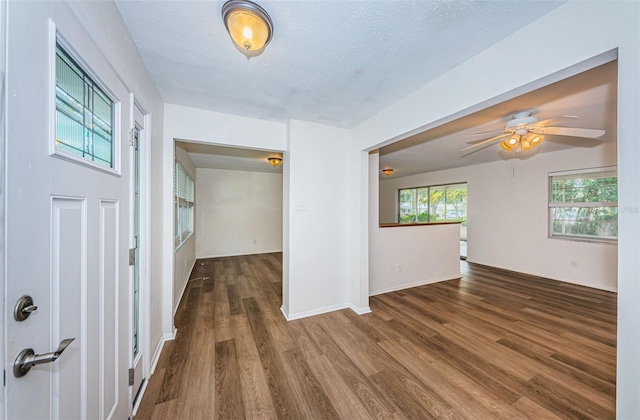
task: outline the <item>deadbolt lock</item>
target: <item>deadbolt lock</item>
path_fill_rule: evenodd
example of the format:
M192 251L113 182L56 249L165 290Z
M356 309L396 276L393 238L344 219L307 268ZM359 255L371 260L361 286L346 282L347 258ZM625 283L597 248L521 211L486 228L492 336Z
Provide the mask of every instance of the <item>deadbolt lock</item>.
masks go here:
M28 295L22 295L18 301L14 309L14 317L16 321L23 321L27 319L30 315L30 314L38 309L34 304L32 297Z

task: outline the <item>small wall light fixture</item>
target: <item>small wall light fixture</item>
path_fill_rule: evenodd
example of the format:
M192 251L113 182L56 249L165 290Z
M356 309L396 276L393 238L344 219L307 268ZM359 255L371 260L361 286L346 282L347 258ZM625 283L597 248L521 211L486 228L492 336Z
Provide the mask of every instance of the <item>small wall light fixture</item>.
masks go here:
M282 158L276 157L271 157L267 159L272 166L276 167L281 164Z
M383 174L386 176L390 176L393 172L394 170L391 168L384 168L386 169L382 169Z
M222 16L225 25L233 42L242 53L249 58L260 54L272 38L273 32L273 25L271 19L267 13L263 8L249 0L229 0L222 6Z

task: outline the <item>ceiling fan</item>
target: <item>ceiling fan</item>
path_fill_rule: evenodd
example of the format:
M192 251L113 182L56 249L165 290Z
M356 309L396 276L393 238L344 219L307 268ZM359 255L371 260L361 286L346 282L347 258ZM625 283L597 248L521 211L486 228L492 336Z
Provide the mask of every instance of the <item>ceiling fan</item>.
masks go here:
M533 111L521 111L513 114L501 134L479 142L463 149L464 151L499 141L500 147L507 151L523 151L530 150L541 144L547 134L553 135L579 137L586 138L596 138L602 136L606 130L598 129L575 128L567 127L551 126L550 124L561 122L564 119L580 119L579 117L566 115L566 116L539 121L537 117L533 116ZM486 135L494 133L501 130L471 134L474 135Z

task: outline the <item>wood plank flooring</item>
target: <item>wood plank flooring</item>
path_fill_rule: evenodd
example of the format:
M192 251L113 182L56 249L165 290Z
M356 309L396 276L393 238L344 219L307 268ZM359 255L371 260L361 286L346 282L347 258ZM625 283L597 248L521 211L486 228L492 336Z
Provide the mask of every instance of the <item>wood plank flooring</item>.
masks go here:
M461 262L463 278L371 297L371 314L358 316L349 309L290 322L285 321L279 309L281 305L281 253L198 260L176 315L177 338L166 344L135 419L322 419L326 418L359 419L377 418L396 419L463 418L474 419L509 418L524 419L615 418L616 340L616 294Z

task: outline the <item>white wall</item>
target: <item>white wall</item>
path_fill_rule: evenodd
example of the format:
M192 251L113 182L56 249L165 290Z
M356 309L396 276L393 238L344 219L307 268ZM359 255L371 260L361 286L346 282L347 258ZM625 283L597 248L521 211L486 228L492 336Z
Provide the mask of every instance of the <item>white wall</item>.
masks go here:
M381 180L380 207L388 219L397 213L397 191L401 188L458 182L467 182L468 200L468 261L611 291L617 290L617 246L613 244L583 242L548 237L548 173L557 171L612 166L616 165L616 143L607 143L594 148L578 148L550 153L540 153L526 160L513 159L398 178ZM571 261L575 261L577 267L571 267Z
M436 126L574 74L602 63L598 55L618 49L618 163L619 189L618 294L618 308L617 415L621 418L633 418L640 410L640 400L636 395L640 385L640 322L640 284L637 280L640 267L640 191L637 184L640 177L640 147L637 137L640 127L640 79L640 3L621 1L569 1L463 63L359 125L352 132L352 161L358 166L351 169L352 190L368 182L362 175L366 164L361 158L363 150L371 150L428 128ZM527 61L527 65L517 67L517 71L505 63L514 62L514 51L521 51L524 46L534 45L537 50L544 51L544 59ZM351 230L360 236L351 238L351 254L365 257L366 221L360 221L360 228ZM351 217L355 222L368 205L368 197L360 197L360 203L351 209ZM361 289L368 281L361 270L352 269L353 277Z
M460 277L459 242L459 224L452 224L393 227L380 228L378 221L378 154L370 154L369 177L369 203L369 265L369 294L374 295Z
M194 225L194 232L175 252L174 258L173 297L172 305L174 315L179 304L196 260L196 243L197 233ZM175 159L181 163L184 168L189 174L195 183L196 190L194 216L198 212L199 200L197 193L196 169L188 153L176 143L175 148ZM174 226L172 220L172 228Z
M350 139L348 130L307 122L291 120L288 149L283 158L289 163L284 172L285 182L288 186L290 202L288 210L289 228L287 234L289 262L283 273L283 279L288 282L288 291L283 282L283 294L287 295L283 304L283 310L288 320L349 306L349 292L350 288L348 242L350 225L348 219L350 200L349 183L344 181L349 169L349 156L344 152Z
M224 256L254 254L282 251L282 206L283 176L279 173L253 172L203 168L196 168L196 194L197 198L196 217L196 258L206 258Z

